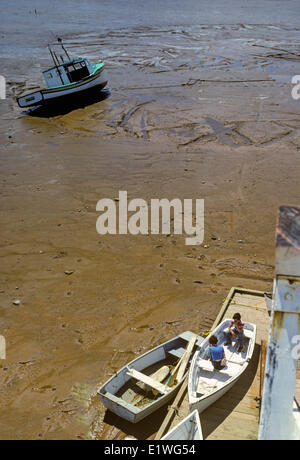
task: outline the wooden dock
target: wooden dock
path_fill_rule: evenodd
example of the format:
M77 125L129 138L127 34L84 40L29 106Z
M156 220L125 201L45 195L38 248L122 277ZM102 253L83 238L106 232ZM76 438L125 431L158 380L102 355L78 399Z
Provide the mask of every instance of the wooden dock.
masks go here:
M246 371L241 378L229 392L200 415L204 439L209 440L257 440L260 410L260 402L264 372L264 361L270 326L270 320L263 292L236 288L232 288L222 307L214 324L212 330L225 318L232 318L235 312L240 312L243 320L257 325L257 331L256 344L253 358ZM160 439L162 435L178 424L189 412L187 392L187 381L185 381L155 439Z

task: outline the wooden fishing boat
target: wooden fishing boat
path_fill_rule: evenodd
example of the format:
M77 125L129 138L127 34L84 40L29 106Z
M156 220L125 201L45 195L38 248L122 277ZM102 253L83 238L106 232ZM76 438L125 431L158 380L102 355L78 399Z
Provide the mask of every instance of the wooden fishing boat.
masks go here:
M198 411L196 409L191 413L183 420L163 437L162 436L161 440L174 441L192 441L203 440L203 437L201 424Z
M47 88L36 91L18 98L17 101L21 108L26 108L44 105L52 102L57 102L66 97L74 97L95 89L102 89L106 86L108 81L103 61L92 63L86 58L71 58L68 52L60 39L58 39L59 45L62 48L64 55L58 57L53 47L58 45L47 45L55 66L43 72Z
M186 377L194 349L202 343L203 339L189 331L187 331L159 346L132 361L121 369L113 376L99 389L98 394L104 406L117 415L133 423L137 423L161 407L174 397L180 386Z
M210 334L217 336L219 341L218 345L223 345L225 352L227 362L227 366L221 371L215 370L210 360L209 343L209 336L204 340L200 348L195 354L192 361L189 374L188 391L190 411L197 409L199 414L216 401L232 388L246 370L253 355L256 337L256 325L249 323L245 323L244 334L245 334L244 347L242 352L238 352L235 344L229 346L225 346L226 339L223 331L229 327L231 319L226 319Z

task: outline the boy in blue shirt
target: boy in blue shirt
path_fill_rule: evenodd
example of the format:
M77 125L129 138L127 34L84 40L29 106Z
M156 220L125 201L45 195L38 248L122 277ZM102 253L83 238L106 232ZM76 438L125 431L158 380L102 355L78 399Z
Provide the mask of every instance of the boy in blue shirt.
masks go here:
M212 335L209 339L209 343L210 345L209 349L212 363L215 369L217 370L221 370L225 368L226 367L225 360L226 359L225 355L225 351L223 347L224 346L218 346L218 339L216 336Z

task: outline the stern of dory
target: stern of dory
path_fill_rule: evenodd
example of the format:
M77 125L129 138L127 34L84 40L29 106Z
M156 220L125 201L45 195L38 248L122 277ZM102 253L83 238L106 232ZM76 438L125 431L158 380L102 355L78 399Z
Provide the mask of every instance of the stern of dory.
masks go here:
M124 419L134 423L138 422L154 412L173 398L187 375L189 365L194 349L200 345L203 339L189 331L186 331L173 339L157 347L134 360L122 368L114 375L99 389L98 394L104 406L112 412Z
M227 366L221 371L215 370L210 360L209 343L209 336L205 339L200 348L195 354L190 367L188 387L188 392L190 411L197 409L200 413L229 391L246 370L253 355L256 337L256 325L249 323L245 323L244 332L245 336L243 352L238 353L234 341L233 345L225 346L226 339L223 331L229 327L231 319L225 319L211 334L216 335L219 340L219 344L224 347L227 362Z
M191 413L183 420L163 437L162 436L161 440L175 441L190 441L203 440L203 437L201 424L198 411L196 409Z

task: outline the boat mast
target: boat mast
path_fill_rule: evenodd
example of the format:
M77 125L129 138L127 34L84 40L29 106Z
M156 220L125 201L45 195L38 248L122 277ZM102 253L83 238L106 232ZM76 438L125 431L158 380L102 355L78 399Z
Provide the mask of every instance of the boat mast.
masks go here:
M62 42L62 40L63 39L59 38L57 39L66 55L69 61L70 59L71 61L71 59L67 51Z
M295 396L299 351L300 329L300 207L290 207L282 206L279 211L279 217L277 225L276 260L276 277L274 281L274 298L272 310L271 327L269 341L260 421L259 440L291 440L300 439L299 407L295 400Z
M61 73L58 66L59 64L59 63L58 59L56 55L51 49L50 45L48 45L48 47L50 54L52 58L58 74L62 83L63 86L64 84L64 82L62 78Z

